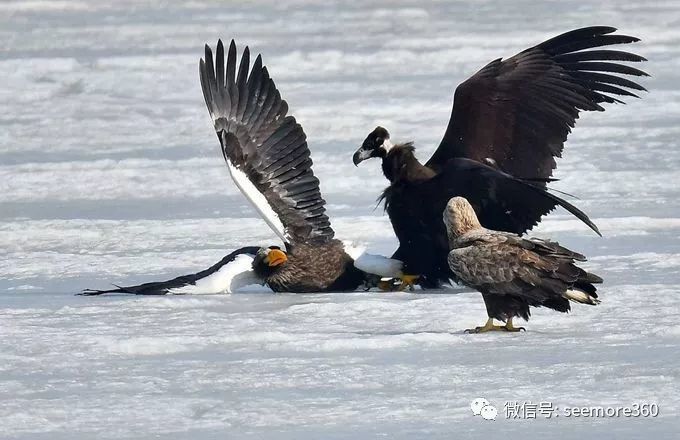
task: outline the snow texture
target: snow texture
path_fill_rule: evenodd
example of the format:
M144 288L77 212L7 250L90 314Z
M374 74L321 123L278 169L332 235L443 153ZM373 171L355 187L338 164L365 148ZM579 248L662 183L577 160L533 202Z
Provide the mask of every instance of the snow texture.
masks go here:
M680 428L680 289L680 122L680 6L677 1L441 2L294 2L24 1L0 2L0 323L0 439L390 439L555 438L676 438ZM395 141L415 140L420 159L427 158L445 130L455 86L488 62L566 30L596 24L612 25L644 41L628 47L651 60L642 67L652 74L642 99L581 117L558 164L556 188L579 196L575 203L593 217L605 236L601 239L563 211L554 212L535 232L591 257L586 267L605 278L598 307L576 305L568 316L536 309L525 333L465 335L463 329L484 323L481 295L459 288L429 293L272 294L259 287L242 294L140 298L127 296L77 297L78 290L166 279L205 268L239 246L281 244L230 180L200 90L197 65L205 43L232 39L263 55L265 64L306 133L336 235L388 256L396 246L389 222L374 200L385 185L376 160L353 167L351 155L376 124L387 127ZM556 406L658 404L661 413L655 418L569 418L505 419L503 405L507 401L551 402ZM499 409L495 422L472 416L470 403L483 397Z

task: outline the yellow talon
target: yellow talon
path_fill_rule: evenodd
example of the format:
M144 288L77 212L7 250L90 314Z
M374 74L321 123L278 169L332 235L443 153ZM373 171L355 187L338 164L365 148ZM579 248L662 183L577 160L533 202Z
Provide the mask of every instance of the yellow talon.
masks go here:
M494 325L492 317L488 319L484 326L473 328L475 329L466 329L464 333L483 333L493 331L501 331L505 330L505 326Z
M494 325L493 318L488 318L488 319L484 326L473 328L475 329L466 329L464 333L483 333L493 331L517 332L522 331L526 331L524 327L514 327L512 323L512 318L508 319L506 325Z
M392 278L381 280L378 284L378 288L383 291L404 291L408 289L413 290L415 285L419 279L419 275L402 275L397 278Z
M399 284L399 289L400 291L404 291L407 289L414 290L414 287L417 282L419 278L419 275L409 275L403 274L400 276L401 282L400 286Z
M511 332L516 332L525 331L527 330L523 327L514 327L512 322L512 318L509 318L507 321L505 326L504 326L506 331Z

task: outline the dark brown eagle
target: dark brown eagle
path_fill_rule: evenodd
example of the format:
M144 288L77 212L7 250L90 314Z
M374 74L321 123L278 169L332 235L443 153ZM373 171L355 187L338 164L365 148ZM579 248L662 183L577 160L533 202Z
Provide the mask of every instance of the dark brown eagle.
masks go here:
M513 326L512 319L518 316L528 321L531 307L547 307L560 312L570 311L570 301L592 305L599 304L594 284L601 283L601 278L576 266L576 262L587 261L584 256L563 247L555 242L534 238L524 238L512 233L496 231L482 227L473 208L465 198L455 197L448 202L443 217L448 236L450 251L447 258L449 267L460 282L481 292L487 309L488 319L485 325L466 331L476 333L498 330L507 331L518 331L524 328ZM504 326L493 325L494 319L506 322Z
M424 165L417 161L412 143L393 144L386 129L378 127L369 135L353 157L355 165L371 157L382 158L382 171L391 184L383 194L386 208L400 245L393 257L404 261L406 273L420 275L420 284L425 287L435 287L453 278L447 264L448 242L440 217L450 197L461 196L469 199L484 227L521 234L530 229L558 205L565 207L599 233L586 216L560 199L544 191L556 165L555 158L561 156L564 144L581 111L603 111L602 103L622 103L616 96L636 96L633 91L646 89L623 76L648 76L645 72L622 63L646 61L642 56L617 50L599 49L605 46L637 42L638 38L614 33L616 28L599 26L573 30L529 48L506 60L495 59L456 88L451 117L443 139L432 157Z

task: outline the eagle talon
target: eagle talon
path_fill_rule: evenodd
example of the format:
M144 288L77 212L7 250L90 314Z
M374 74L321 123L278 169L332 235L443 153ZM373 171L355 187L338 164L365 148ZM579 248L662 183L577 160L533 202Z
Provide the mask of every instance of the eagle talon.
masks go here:
M464 332L466 334L474 334L481 333L487 331L492 331L490 330L482 330L485 328L481 326L479 326L474 328L469 329L465 329Z
M514 327L512 324L511 319L509 319L506 325L494 325L493 318L489 318L484 326L479 326L472 329L467 329L463 332L466 334L476 334L489 332L493 331L514 332L518 332L521 330L527 331L522 327Z
M412 291L413 291L418 280L420 276L418 275L409 275L403 274L398 278L401 280L401 284L399 286L399 291L404 291L408 289Z
M523 327L517 327L507 328L506 326L506 330L509 332L518 332L522 331L526 332L526 329Z
M509 318L507 321L505 326L503 326L506 332L516 332L525 331L526 333L526 329L523 327L514 327L513 323L512 322L512 318Z
M397 278L392 278L385 280L381 280L377 285L380 290L385 291L391 292L398 291L414 290L414 287L419 279L419 275L403 275Z

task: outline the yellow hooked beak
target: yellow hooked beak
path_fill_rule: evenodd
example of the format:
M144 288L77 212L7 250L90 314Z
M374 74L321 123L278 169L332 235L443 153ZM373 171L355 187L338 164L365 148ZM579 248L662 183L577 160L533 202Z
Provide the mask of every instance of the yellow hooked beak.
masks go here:
M278 266L284 263L288 260L287 255L283 251L276 249L271 249L267 255L264 259L264 261L269 267L273 267Z

